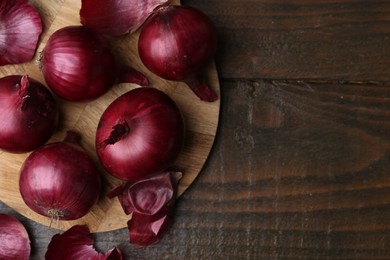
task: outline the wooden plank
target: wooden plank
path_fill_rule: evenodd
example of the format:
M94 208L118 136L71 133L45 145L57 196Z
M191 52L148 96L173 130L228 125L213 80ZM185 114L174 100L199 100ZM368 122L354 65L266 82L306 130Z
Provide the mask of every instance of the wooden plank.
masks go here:
M222 2L217 0L183 0L183 4L197 7L209 15L216 25L220 38L219 50L216 58L220 76L224 78L283 79L331 79L354 80L373 80L390 81L390 1L376 0L369 1L351 0L324 0L318 1L296 0L291 1L273 0L227 0Z
M137 44L139 32L112 40L112 44L116 54L121 56L123 63L131 66L147 74L152 86L165 92L176 102L182 112L186 127L186 140L182 151L171 168L183 171L183 177L180 181L178 189L179 196L190 186L201 170L207 158L213 143L218 124L220 99L214 102L204 102L198 99L184 83L167 81L155 76L144 67L138 56ZM67 130L72 129L82 134L82 145L95 161L98 161L95 150L95 133L100 116L108 105L119 96L126 92L139 86L132 84L118 84L107 93L96 100L90 102L78 103L67 102L59 100L62 113L60 126L48 143L62 140ZM18 190L18 176L20 167L28 154L12 154L5 152L0 152L0 199L21 214L33 220L48 226L52 224L52 220L34 212L25 205ZM125 215L117 199L110 200L104 195L85 217L74 221L60 221L55 227L64 230L76 224L87 224L92 232L101 232L126 227L130 216ZM65 0L56 14L44 19L45 23L50 24L42 38L37 51L37 56L43 50L49 36L58 29L70 25L79 25L80 0ZM31 77L44 83L43 76L35 59L23 65L4 66L0 68L0 76L15 74L27 74ZM219 97L219 79L214 64L210 64L204 76ZM113 187L119 184L119 180L112 177L99 166L104 179L106 193ZM43 2L35 1L37 8L44 8L39 12L44 14L53 12L47 11ZM181 1L173 1L177 4Z

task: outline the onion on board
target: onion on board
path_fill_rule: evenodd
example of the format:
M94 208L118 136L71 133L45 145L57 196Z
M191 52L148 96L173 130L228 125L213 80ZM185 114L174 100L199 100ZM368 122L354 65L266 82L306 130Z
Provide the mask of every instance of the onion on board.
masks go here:
M39 82L30 78L26 75L22 76L18 75L13 75L0 78L0 149L13 153L22 153L31 151L38 148L47 142L57 128L59 116L59 110L56 101L50 91L43 85Z
M160 7L155 10L142 27L138 42L138 50L140 58L143 63L150 71L164 79L169 80L185 82L200 99L209 102L215 101L218 97L214 91L203 78L202 74L205 69L212 61L216 52L217 40L217 36L216 31L212 22L206 15L197 9L187 6L180 6L170 5Z
M105 93L116 83L124 82L135 83L144 86L149 84L148 79L140 72L133 68L122 65L116 59L106 38L95 30L82 26L66 26L54 32L49 38L41 54L40 61L40 67L46 82L52 91L60 97L66 100L76 102L81 102L93 100L99 97Z
M0 66L10 64L17 64L26 62L31 60L34 56L40 36L42 32L42 23L40 15L34 7L29 4L28 0L14 0L10 1L4 0L0 0Z
M96 167L94 162L79 144L80 140L80 135L76 132L72 131L68 131L67 135L63 141L44 145L30 154L24 162L20 170L19 187L21 195L27 206L37 213L51 218L55 220L74 220L83 217L88 212L98 199L100 191L101 183L100 175Z
M143 178L151 174L162 171L172 164L180 152L184 142L184 123L180 110L174 101L165 93L155 88L147 87L140 87L129 91L116 99L107 107L100 118L96 133L96 150L99 160L108 173L119 179L130 181L135 181Z

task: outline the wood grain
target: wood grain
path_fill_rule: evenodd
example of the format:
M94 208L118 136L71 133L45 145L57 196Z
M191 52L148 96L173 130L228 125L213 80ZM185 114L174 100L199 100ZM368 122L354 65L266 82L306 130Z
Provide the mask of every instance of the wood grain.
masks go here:
M364 1L358 0L321 0L317 1L297 0L288 1L278 0L227 0L222 3L217 0L183 0L183 4L197 7L209 15L219 29L220 43L217 58L221 78L291 79L331 79L354 80L375 80L388 81L390 72L390 19L388 15L390 11L390 2L381 0Z
M186 138L184 148L171 168L184 172L179 184L178 195L182 194L194 180L200 172L212 146L217 129L219 112L219 100L210 103L199 100L184 83L166 81L150 73L143 65L138 56L137 45L138 33L109 40L114 51L122 63L129 65L147 74L152 86L165 92L176 102L182 112L186 127ZM118 84L107 93L96 100L84 103L75 103L58 100L61 108L61 125L49 142L61 141L64 137L67 130L72 129L82 134L82 145L94 160L100 166L95 151L95 133L100 116L108 105L119 96L126 92L139 86L132 84ZM35 58L32 62L20 65L6 66L0 68L0 76L15 74L25 74L44 83L43 76L36 61L48 38L55 31L66 26L79 24L79 13L81 2L77 0L66 0L58 2L53 1L53 5L38 1L34 2L35 6L39 9L41 14L48 15L43 21L46 29L44 33ZM104 188L101 198L86 216L75 221L61 221L55 224L57 228L65 230L76 224L87 224L92 232L99 232L112 230L128 226L127 222L130 218L123 211L117 199L108 199L105 194L121 182L111 176L99 167L104 179ZM18 212L31 219L48 226L52 225L53 220L35 213L26 206L18 190L18 178L20 167L28 154L12 154L5 152L0 152L0 199ZM214 64L211 64L204 75L212 88L219 94L219 79Z

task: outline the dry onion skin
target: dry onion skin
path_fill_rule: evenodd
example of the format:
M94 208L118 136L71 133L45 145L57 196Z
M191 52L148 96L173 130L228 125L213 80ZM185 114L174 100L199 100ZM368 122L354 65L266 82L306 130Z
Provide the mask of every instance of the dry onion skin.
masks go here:
M166 171L149 176L136 182L129 182L112 190L108 195L111 198L117 196L123 209L126 214L132 214L132 218L127 223L129 231L130 243L139 247L143 247L158 243L172 225L173 221L178 182L182 177L182 172Z
M136 31L153 11L158 6L168 5L171 1L163 0L134 0L130 1L114 0L82 0L82 4L80 12L80 19L82 24L96 30L105 35L116 36L122 35Z
M68 230L61 234L57 234L53 236L51 242L49 243L47 251L45 255L45 260L60 260L77 259L100 260L123 260L121 251L117 248L110 249L104 255L96 250L93 245L95 241L90 237L89 228L85 225L75 225Z
M28 3L28 0L0 0L0 66L11 64L18 64L30 61L34 56L40 36L42 32L42 23L40 15L35 8Z

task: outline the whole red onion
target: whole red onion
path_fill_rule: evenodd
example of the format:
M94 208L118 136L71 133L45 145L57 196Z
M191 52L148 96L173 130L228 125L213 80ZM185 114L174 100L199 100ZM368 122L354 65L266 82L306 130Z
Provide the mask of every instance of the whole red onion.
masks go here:
M119 97L110 104L101 116L96 133L96 144L97 154L101 163L107 171L117 178L130 181L134 181L156 172L162 171L172 163L176 158L181 150L184 140L184 123L179 109L173 100L163 92L154 88L146 87L133 89Z
M139 37L138 48L140 58L144 64L150 71L163 78L168 80L183 81L189 86L200 99L211 102L217 99L217 95L215 93L201 77L201 73L211 62L216 51L217 38L214 26L210 19L205 14L194 8L186 6L164 6L156 9L143 26Z
M70 130L63 142L59 142L48 144L36 150L29 155L21 167L19 184L20 192L25 203L34 211L40 214L51 218L63 220L72 220L77 219L87 214L98 198L100 191L101 182L99 173L93 161L79 144L80 135Z
M2 0L0 4L0 66L10 64L17 64L29 61L33 58L38 42L40 36L42 32L42 22L39 14L35 8L31 5L30 5L28 0L14 0L10 1Z
M29 236L24 226L19 220L12 216L5 214L0 214L0 259L26 260L30 259L29 258L31 249Z
M95 99L107 92L117 81L136 83L142 85L148 85L148 81L144 75L137 71L131 68L126 69L120 64L116 60L110 48L108 41L103 36L93 29L82 26L68 26L58 30L51 35L41 55L40 66L46 82L53 92L62 98L69 101L87 101Z
M42 84L26 76L13 75L1 78L0 83L0 149L14 153L19 153L31 151L41 146L51 137L57 126L59 114L57 104L50 91Z

